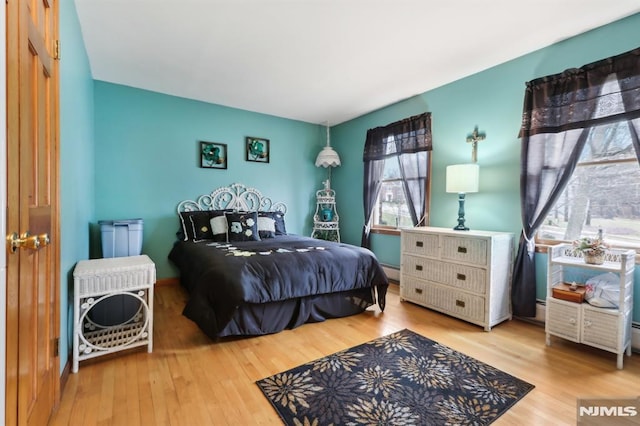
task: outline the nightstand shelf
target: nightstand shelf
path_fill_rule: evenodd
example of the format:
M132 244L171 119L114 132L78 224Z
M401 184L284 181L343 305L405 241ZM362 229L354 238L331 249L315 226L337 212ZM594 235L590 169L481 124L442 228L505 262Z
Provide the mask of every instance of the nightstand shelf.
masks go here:
M329 188L316 191L316 208L313 219L314 223L313 229L311 237L331 241L340 242L339 221L339 216L336 209L335 192Z
M547 290L545 329L547 346L551 345L551 336L556 336L568 340L602 349L617 354L617 369L623 369L623 354L631 355L631 330L633 295L633 285L635 262L635 252L631 250L608 250L603 265L586 264L580 253L574 253L571 244L560 244L549 248L548 255ZM618 309L594 307L587 303L576 303L552 297L552 290L554 286L570 281L567 274L574 273L576 269L583 270L590 275L596 275L607 272L615 273L619 278L619 292Z
M155 265L147 255L118 257L79 261L74 269L73 346L72 373L78 372L80 361L140 346L147 346L147 351L151 354L153 346L153 293L155 281ZM92 317L92 310L101 303L107 303L113 297L122 297L131 298L139 304L137 310L132 316L112 325L103 325Z

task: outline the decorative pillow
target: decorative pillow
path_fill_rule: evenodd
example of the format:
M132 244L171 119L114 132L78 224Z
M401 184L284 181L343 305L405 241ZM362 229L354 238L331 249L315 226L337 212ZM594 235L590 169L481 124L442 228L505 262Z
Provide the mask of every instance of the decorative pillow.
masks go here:
M194 234L193 227L194 225L190 218L194 217L197 224L201 224L203 217L207 222L210 217L210 212L206 211L190 211L186 212L181 212L179 213L182 231L182 239L185 241L192 240L196 239Z
M228 237L227 232L228 226L225 214L210 218L210 223L211 231L213 235L213 240L219 242L228 242Z
M284 213L280 212L281 211L271 212L262 211L258 213L260 216L272 218L275 224L275 235L287 235L284 217Z
M258 216L257 212L227 212L225 215L227 220L228 228L227 227L228 239L230 242L249 241L259 241L260 239L257 226L258 220Z
M210 218L208 214L206 215L192 215L188 218L191 223L191 235L193 235L193 241L196 242L213 239L213 235L210 228Z
M258 232L261 239L271 238L275 237L276 233L275 225L275 221L273 218L263 215L261 211L258 214L258 223L257 221L258 228Z
M226 230L223 240L218 237L214 236L210 228L210 218L218 216L224 216L225 210L213 210L209 211L198 211L180 212L181 232L176 233L182 241L187 241L191 240L197 242L205 240L215 240L226 241Z

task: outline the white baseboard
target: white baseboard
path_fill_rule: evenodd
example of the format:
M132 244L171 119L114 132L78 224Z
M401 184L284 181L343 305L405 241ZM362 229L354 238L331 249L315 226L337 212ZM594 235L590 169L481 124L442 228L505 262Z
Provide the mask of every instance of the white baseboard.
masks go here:
M398 282L400 281L400 272L399 268L382 264L384 265L381 265L388 278L393 281Z
M634 351L640 352L640 323L632 323L631 344L633 352ZM545 320L545 311L546 307L543 303L539 302L536 305L536 317L532 320L544 324Z

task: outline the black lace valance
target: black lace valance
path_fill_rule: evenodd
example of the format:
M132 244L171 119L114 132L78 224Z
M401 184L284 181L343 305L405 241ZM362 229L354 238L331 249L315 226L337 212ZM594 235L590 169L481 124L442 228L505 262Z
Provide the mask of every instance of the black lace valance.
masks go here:
M522 124L519 136L523 137L543 133L556 133L579 128L584 128L620 120L630 120L640 117L640 48L574 69L568 69L561 73L536 79L527 83L524 102Z
M368 130L364 150L363 161L378 160L393 155L397 155L432 150L431 115L430 111L422 114L401 120L382 127L378 127Z

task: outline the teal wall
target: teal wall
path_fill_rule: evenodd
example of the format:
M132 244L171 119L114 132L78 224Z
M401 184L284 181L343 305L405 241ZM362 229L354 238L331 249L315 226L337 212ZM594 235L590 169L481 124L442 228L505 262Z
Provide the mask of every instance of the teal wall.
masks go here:
M92 255L99 254L99 220L143 218L143 252L155 261L158 278L178 277L178 272L166 258L176 238L178 218L175 208L181 200L194 199L219 187L238 182L260 190L274 201L284 201L289 209L285 218L288 232L310 235L315 193L325 175L313 165L317 154L325 143L325 131L322 126L185 99L103 82L95 81L95 218L92 235ZM228 168L224 170L199 168L199 140L228 144ZM244 142L246 135L270 139L270 163L245 162Z
M388 124L397 120L427 111L432 113L433 142L430 226L453 227L457 222L457 194L445 193L445 170L447 165L471 161L471 146L464 140L477 124L487 135L486 140L479 142L478 161L480 168L480 192L467 195L465 206L467 225L473 229L513 232L518 237L521 231L520 200L520 141L517 137L521 120L525 83L535 78L559 72L633 49L640 46L640 13L630 17L591 31L411 98L339 125L332 129L332 144L343 159L343 166L334 172L332 181L337 193L337 203L341 216L343 241L359 245L363 220L362 194L363 172L362 154L367 129ZM400 263L400 237L384 235L373 235L372 249L383 263L397 267ZM635 319L640 321L640 280L636 279L636 311ZM544 274L541 275L538 294L544 294Z
M60 4L60 39L64 47L63 58L60 63L60 158L61 248L61 295L60 323L61 337L60 348L71 348L72 312L72 272L77 260L88 258L89 248L89 223L94 217L94 163L93 82L73 0L63 0ZM60 350L60 368L63 369L68 359L68 351Z

